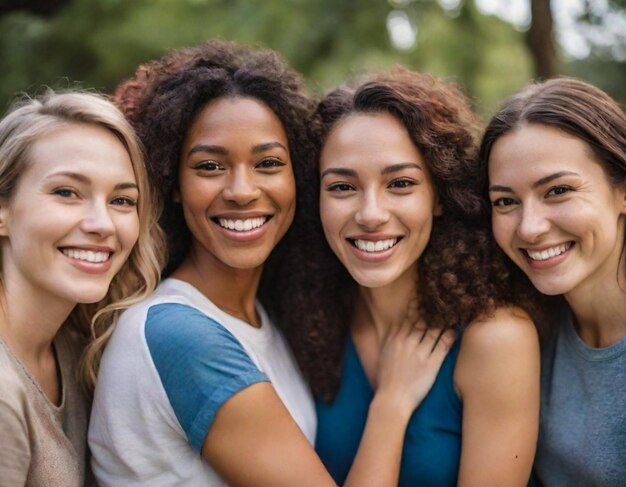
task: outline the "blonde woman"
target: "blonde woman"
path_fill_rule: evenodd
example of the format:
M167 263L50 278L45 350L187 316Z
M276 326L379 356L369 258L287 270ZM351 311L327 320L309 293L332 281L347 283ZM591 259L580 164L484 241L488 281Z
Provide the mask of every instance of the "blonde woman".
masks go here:
M149 293L157 284L160 259L157 252L160 235L151 206L146 174L139 144L132 129L112 103L96 94L50 92L41 98L20 103L0 122L0 243L1 247L0 296L0 427L4 447L0 454L0 486L81 486L91 481L86 459L86 433L89 404L78 381L78 363L85 346L91 340L84 365L84 376L87 387L93 387L101 342L106 340L108 328L119 311Z

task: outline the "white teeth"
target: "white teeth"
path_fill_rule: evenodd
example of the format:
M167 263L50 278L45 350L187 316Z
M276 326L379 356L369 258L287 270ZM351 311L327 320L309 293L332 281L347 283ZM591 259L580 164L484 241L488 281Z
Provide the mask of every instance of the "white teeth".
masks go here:
M97 263L104 262L108 260L111 254L110 252L95 251L78 249L65 248L61 251L67 256L73 259L86 261L92 263Z
M226 229L238 231L238 232L245 231L249 231L260 227L267 221L267 217L257 217L259 218L254 218L242 220L238 219L236 220L232 219L218 218L219 225Z
M543 261L560 255L566 251L571 247L572 243L571 242L564 244L541 251L534 251L526 248L526 253L532 260L539 261Z
M380 252L392 248L398 241L397 237L392 239L380 240L376 241L362 240L354 240L354 245L360 250L367 252Z

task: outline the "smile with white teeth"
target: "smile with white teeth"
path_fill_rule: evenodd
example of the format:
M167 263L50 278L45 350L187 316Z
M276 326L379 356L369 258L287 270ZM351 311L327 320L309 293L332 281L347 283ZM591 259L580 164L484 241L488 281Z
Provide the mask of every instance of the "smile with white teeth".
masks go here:
M351 240L354 246L361 250L369 253L385 251L391 248L398 242L398 238L388 239L375 241L365 240L355 239L357 240Z
M221 227L231 230L242 232L249 231L260 227L264 225L268 219L267 217L256 217L258 218L240 219L234 219L218 218L217 221Z
M570 249L573 244L572 242L568 242L551 248L540 251L534 251L530 249L525 249L525 251L530 258L535 261L544 261L562 254L563 253Z
M107 261L111 257L111 252L99 251L95 251L79 249L66 248L62 250L63 254L72 259L84 261L92 263L99 263Z

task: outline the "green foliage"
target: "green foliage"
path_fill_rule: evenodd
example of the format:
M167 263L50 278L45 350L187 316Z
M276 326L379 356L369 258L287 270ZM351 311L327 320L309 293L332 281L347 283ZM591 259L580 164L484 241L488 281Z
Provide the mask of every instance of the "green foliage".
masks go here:
M457 12L447 13L433 0L229 0L71 0L56 16L46 19L18 12L0 18L0 106L3 110L15 93L25 91L32 94L42 85L57 87L80 86L111 92L119 82L132 74L138 64L162 55L170 49L197 44L211 38L218 37L279 50L306 77L315 91L325 91L364 71L382 69L398 63L457 81L472 98L480 114L489 115L505 97L525 84L532 76L530 59L524 45L523 35L504 22L494 17L482 15L469 0L461 3ZM408 50L399 50L392 45L387 28L387 16L394 9L403 11L417 29L416 45ZM598 65L594 75L606 72L614 76L613 89L624 85L624 70L609 64ZM572 69L579 72L582 62L578 62Z

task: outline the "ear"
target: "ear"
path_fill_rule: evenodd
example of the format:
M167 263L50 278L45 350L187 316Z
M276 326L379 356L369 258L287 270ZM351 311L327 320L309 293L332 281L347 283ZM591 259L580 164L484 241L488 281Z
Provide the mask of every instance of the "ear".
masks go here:
M8 226L7 221L8 223L9 202L5 199L0 199L0 236L8 236Z

